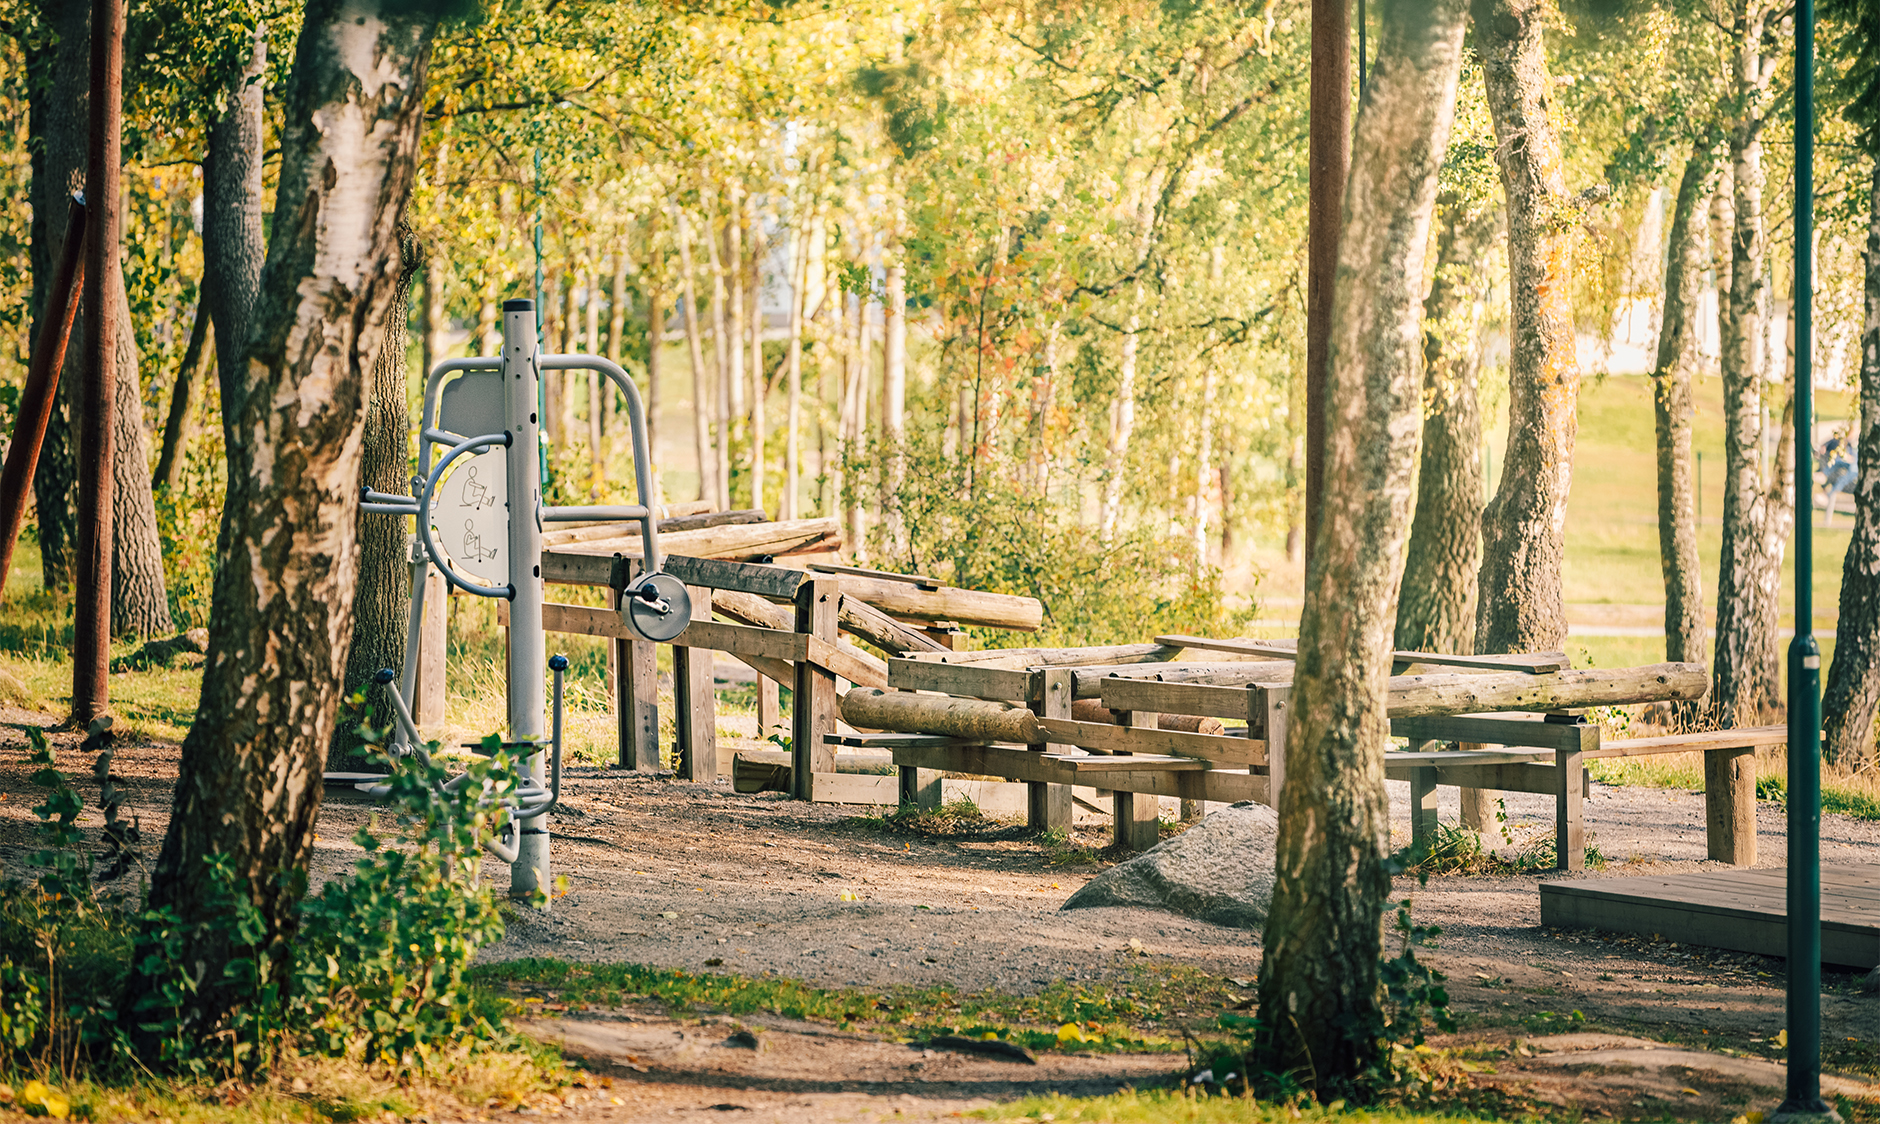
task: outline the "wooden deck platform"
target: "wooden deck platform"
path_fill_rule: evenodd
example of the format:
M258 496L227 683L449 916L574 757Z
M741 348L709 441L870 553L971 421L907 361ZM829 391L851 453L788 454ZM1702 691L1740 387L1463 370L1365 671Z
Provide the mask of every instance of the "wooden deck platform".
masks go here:
M1778 956L1786 955L1786 873L1780 869L1751 869L1671 875L1541 883L1542 923L1549 926L1590 928L1638 934L1698 945ZM1880 863L1822 867L1822 962L1863 971L1880 965Z

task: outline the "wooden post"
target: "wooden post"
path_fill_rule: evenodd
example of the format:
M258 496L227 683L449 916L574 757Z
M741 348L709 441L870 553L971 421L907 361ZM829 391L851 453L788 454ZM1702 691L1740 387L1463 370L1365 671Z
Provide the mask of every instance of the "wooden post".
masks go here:
M1707 750L1705 754L1705 787L1708 858L1740 866L1753 866L1757 856L1756 820L1756 752L1754 747L1733 747Z
M1434 844L1438 822L1437 787L1437 769L1431 766L1412 769L1410 785L1410 810L1413 848L1421 855L1426 855ZM1434 746L1435 742L1416 742L1416 749L1427 750Z
M423 591L424 605L420 628L412 718L421 729L430 729L445 721L447 706L447 658L450 585L436 567L428 567Z
M1027 825L1035 830L1068 830L1072 823L1072 795L1070 786L1040 782L1027 782ZM1073 672L1071 668L1047 668L1036 674L1040 686L1037 699L1029 705L1034 713L1043 718L1070 719L1072 706ZM1047 743L1037 748L1046 752L1068 748Z
M1555 749L1556 779L1556 824L1557 870L1583 871L1585 863L1585 843L1583 817L1583 799L1585 791L1585 765L1583 753L1599 749L1600 733L1598 726L1580 723L1577 727L1580 734L1578 744L1570 747L1563 746Z
M120 206L122 49L125 30L125 0L92 0L87 198L95 213L88 225L83 291L87 320L79 428L77 555L74 625L72 702L74 723L82 728L108 712L109 703L110 602L113 584L113 409L119 322L115 298L121 282L121 221Z
M679 779L708 784L718 777L713 654L710 650L674 646L675 724L675 764ZM692 605L692 620L709 621L712 614L710 588L688 587Z
M1142 851L1154 846L1159 840L1158 798L1153 795L1120 791L1113 791L1113 843L1119 850ZM1118 726L1154 728L1156 716L1119 711L1114 712Z
M1248 687L1250 695L1250 727L1257 716L1259 727L1266 742L1269 775L1268 790L1268 802L1271 807L1278 808L1280 791L1284 781L1286 744L1291 686L1271 686L1253 684Z
M659 767L656 645L647 641L616 638L609 645L609 681L617 733L617 765L624 769L655 769ZM617 591L609 591L609 607L618 610L621 594Z
M793 794L797 799L813 800L815 774L834 771L833 751L823 739L836 728L836 675L803 658L795 663L792 712ZM795 631L833 644L837 641L839 585L828 579L805 580L796 593Z
M769 677L759 674L756 684L757 695L756 699L758 738L765 741L781 723L781 710L779 685Z

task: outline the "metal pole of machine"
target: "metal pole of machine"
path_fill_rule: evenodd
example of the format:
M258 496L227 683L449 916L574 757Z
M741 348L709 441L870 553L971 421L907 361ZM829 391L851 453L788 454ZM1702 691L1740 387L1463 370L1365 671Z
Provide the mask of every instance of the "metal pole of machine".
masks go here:
M1796 512L1795 533L1795 631L1788 658L1787 1025L1788 1056L1786 1095L1773 1120L1839 1120L1820 1095L1821 1040L1820 1031L1821 941L1820 922L1820 653L1813 632L1812 585L1812 370L1813 82L1815 14L1813 0L1798 0L1795 11L1795 70L1794 291Z
M503 373L506 428L512 439L507 464L509 586L513 591L509 606L507 690L510 741L541 741L545 735L545 638L543 630L544 585L541 574L542 533L539 518L541 503L539 392L540 379L534 301L513 298L503 303ZM520 820L519 853L511 868L511 897L524 897L551 889L552 877L546 815ZM546 755L539 750L528 757L523 767L529 775L546 784Z

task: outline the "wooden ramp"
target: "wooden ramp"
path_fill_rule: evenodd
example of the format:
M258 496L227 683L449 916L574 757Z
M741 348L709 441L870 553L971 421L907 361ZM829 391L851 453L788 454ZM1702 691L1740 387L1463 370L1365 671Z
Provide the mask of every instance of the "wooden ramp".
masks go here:
M1698 945L1776 956L1786 956L1786 872L1780 869L1748 870L1542 883L1540 888L1543 925L1620 931ZM1880 964L1880 863L1822 867L1822 962L1866 971Z

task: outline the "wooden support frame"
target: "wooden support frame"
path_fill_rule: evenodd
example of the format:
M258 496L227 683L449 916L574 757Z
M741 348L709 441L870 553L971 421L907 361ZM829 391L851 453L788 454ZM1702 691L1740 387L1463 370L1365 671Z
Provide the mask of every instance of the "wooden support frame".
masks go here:
M675 768L680 779L700 783L712 783L718 777L713 650L674 645ZM711 611L711 589L689 587L693 621L709 623Z
M1154 846L1159 840L1158 798L1154 795L1118 788L1113 791L1112 839L1115 846L1123 851L1142 851ZM1157 715L1151 712L1119 712L1115 714L1118 727L1148 730L1155 728ZM1126 751L1115 756L1130 756Z
M615 636L610 643L610 676L617 736L618 766L624 769L656 769L661 765L658 742L659 719L655 646L651 642ZM617 614L621 593L609 590L609 608Z
M1033 781L1028 783L1027 798L1027 822L1030 827L1040 830L1068 830L1072 824L1073 808L1070 786ZM1039 698L1029 706L1042 719L1067 720L1071 714L1073 681L1069 668L1044 669L1040 674ZM1068 747L1046 743L1041 749L1047 752L1061 751Z
M795 664L792 706L793 794L798 799L815 800L814 773L834 773L833 755L823 738L835 729L837 709L835 673L804 658ZM814 578L801 583L795 594L795 631L834 648L838 626L839 588L832 579Z

